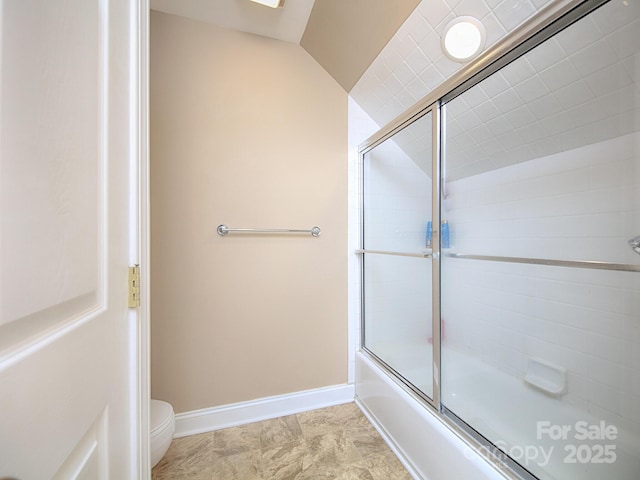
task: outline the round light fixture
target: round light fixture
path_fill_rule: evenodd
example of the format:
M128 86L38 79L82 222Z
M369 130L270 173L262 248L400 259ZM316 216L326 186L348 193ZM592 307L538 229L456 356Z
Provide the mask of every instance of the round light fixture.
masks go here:
M486 40L486 32L481 22L475 18L470 16L462 16L454 19L447 24L441 39L442 49L448 57L455 61L464 63L477 56L483 50Z

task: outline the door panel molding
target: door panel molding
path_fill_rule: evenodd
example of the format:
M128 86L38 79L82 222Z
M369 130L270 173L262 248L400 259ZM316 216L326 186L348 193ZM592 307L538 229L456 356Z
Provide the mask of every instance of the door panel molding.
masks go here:
M104 410L77 445L75 449L67 458L65 462L54 476L52 480L82 479L93 480L105 480L109 478L108 457L108 430L107 426L108 408Z
M22 55L2 55L4 73L0 93L4 117L12 119L2 126L2 165L6 180L2 182L3 228L0 234L2 275L0 296L0 370L104 312L107 295L108 229L108 195L107 188L109 132L109 0L40 3L30 0L5 8L2 15L5 45L21 39L20 22L28 22L42 28L21 46ZM20 158L20 162L11 162L11 158ZM58 278L54 286L49 278ZM77 21L78 17L92 21Z

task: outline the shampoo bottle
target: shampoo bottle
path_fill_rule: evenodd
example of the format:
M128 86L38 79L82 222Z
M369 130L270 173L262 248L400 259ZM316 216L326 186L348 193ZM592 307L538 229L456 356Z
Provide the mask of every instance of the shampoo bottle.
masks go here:
M449 237L449 225L447 220L444 220L442 224L441 231L441 248L449 248L450 244Z

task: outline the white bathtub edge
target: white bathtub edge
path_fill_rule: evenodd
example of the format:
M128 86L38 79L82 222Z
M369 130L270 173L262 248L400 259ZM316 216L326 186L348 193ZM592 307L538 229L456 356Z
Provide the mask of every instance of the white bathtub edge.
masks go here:
M384 426L379 423L371 411L356 397L355 402L362 412L374 427L378 433L393 452L414 480L424 480L415 469L410 460L405 456L403 451L396 443L393 438L389 435Z
M481 480L502 480L516 478L505 471L499 470L425 406L421 405L362 353L356 354L356 401L361 408L413 477L418 480L449 480L453 478L470 478Z

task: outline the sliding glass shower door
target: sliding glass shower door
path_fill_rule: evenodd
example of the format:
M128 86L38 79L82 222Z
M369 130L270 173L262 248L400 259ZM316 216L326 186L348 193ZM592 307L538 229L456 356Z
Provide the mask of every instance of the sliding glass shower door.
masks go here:
M429 112L375 146L364 155L363 170L363 307L366 320L364 331L364 347L399 375L407 384L429 398L433 396L432 255L433 234L429 239L428 230L432 224L432 125L433 113Z
M609 2L454 98L444 98L444 139L442 215L451 227L450 248L442 250L441 313L445 334L442 339L442 405L446 413L500 449L499 453L541 479L597 479L638 480L640 474L640 257L627 242L640 233L640 10L638 2Z
M466 435L471 444L510 467L524 479L633 480L640 478L640 1L589 0L576 5L504 55L428 101L437 102L418 113L407 113L406 120L363 148L363 347L406 386L435 407L434 414Z

